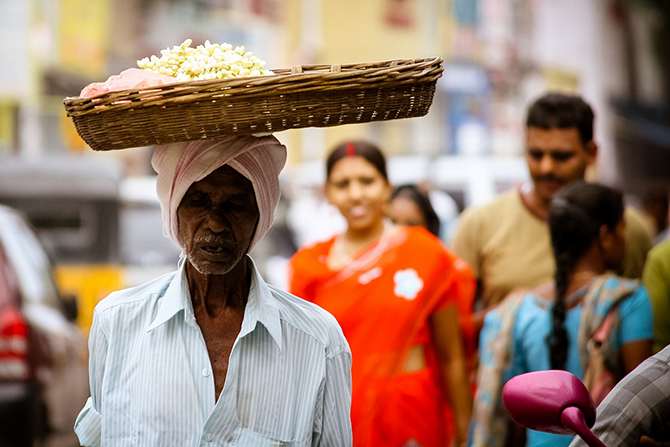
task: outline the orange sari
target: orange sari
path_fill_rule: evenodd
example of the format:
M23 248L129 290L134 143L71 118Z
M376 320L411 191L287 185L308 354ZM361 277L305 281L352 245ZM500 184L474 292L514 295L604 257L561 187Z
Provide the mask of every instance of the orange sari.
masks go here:
M470 317L475 287L474 278L467 264L453 255L433 236L423 228L411 227L387 235L358 253L350 264L342 270L334 271L327 266L327 257L336 238L301 249L291 260L290 292L320 306L335 316L342 328L352 350L352 404L351 415L355 447L370 446L401 447L413 440L422 447L448 446L453 437L454 424L441 384L440 371L431 337L429 317L455 303L458 307L461 331L463 335L466 355L474 352L474 326ZM407 373L403 369L408 352L416 345L424 346L427 367L419 371Z

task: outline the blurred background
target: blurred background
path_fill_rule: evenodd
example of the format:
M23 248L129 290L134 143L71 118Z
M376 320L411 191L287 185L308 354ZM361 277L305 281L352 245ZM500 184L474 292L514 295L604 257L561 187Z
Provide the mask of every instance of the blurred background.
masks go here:
M331 147L346 139L361 138L377 142L389 156L390 178L393 184L420 183L432 190L446 241L461 211L529 178L523 155L526 105L549 89L579 93L594 107L596 118L595 138L600 147L597 167L589 176L624 190L628 201L648 215L650 233L659 235L666 226L670 163L670 2L661 0L0 0L0 203L8 207L0 215L0 229L19 219L26 230L0 231L0 243L38 252L25 262L14 260L8 248L0 260L16 270L30 270L45 286L38 292L15 287L19 302L58 308L39 323L51 327L46 339L62 332L67 358L85 360L85 349L69 324L85 339L91 322L93 306L111 291L138 284L175 268L180 251L162 232L150 147L95 153L81 140L63 109L63 98L77 96L83 87L135 66L137 60L192 38L194 46L209 41L244 46L274 69L301 64L339 64L437 56L445 58L444 76L439 80L431 112L423 118L318 129L290 130L276 135L289 149L289 162L282 176L283 195L274 229L253 254L269 283L285 286L285 261L303 244L327 237L344 227L336 211L325 203L320 188L324 180L324 158ZM50 432L57 431L57 422L44 404ZM2 379L3 353L0 349L0 383ZM60 423L67 432L70 415ZM0 411L6 400L0 389ZM41 372L55 378L45 365Z

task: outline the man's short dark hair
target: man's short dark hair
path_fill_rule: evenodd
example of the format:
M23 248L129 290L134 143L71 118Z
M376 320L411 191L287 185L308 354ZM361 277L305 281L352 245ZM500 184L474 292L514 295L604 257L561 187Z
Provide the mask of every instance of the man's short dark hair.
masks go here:
M582 143L585 145L593 139L593 128L594 114L590 106L579 96L553 92L546 94L535 101L529 108L526 123L526 127L535 127L547 130L554 128L564 129L573 127L577 127Z

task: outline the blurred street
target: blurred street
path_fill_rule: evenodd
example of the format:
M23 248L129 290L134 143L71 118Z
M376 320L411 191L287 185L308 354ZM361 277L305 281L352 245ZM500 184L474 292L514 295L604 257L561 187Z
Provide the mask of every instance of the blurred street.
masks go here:
M668 238L668 198L670 187L670 2L643 0L0 0L0 119L0 417L15 415L0 425L0 434L17 435L8 445L42 445L60 447L79 445L73 432L74 421L89 395L87 341L96 303L114 291L139 285L176 269L182 249L165 235L156 188L156 174L150 165L154 146L95 152L82 140L62 105L65 97L78 97L85 86L137 66L137 61L192 39L194 47L207 41L243 45L271 69L318 64L330 65L442 56L445 71L438 82L430 112L425 117L332 127L289 130L274 134L288 149L288 162L280 177L282 195L273 227L251 254L266 282L286 291L289 287L289 261L298 249L345 232L348 224L324 193L326 157L334 146L353 139L375 142L387 156L390 185L415 184L427 193L440 221L438 237L449 247L463 210L488 203L499 194L531 181L526 154L526 113L528 105L549 90L581 95L594 109L598 161L586 171L586 179L621 189L626 205L638 211L654 245Z

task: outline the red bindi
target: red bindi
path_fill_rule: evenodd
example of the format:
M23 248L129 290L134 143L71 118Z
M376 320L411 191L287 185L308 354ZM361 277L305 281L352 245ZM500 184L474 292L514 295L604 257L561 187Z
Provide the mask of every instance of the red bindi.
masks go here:
M349 157L356 156L355 145L353 142L348 142L346 145L346 155Z

